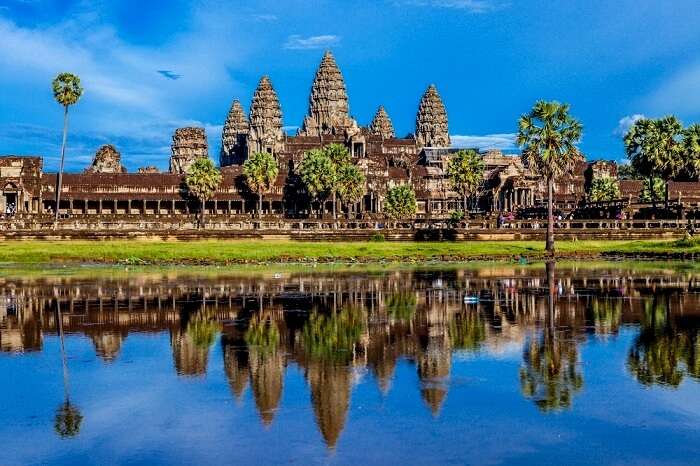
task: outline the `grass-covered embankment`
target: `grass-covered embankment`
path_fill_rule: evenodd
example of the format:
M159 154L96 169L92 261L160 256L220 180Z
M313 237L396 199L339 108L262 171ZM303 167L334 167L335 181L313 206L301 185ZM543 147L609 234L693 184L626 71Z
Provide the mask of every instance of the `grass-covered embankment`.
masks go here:
M532 241L417 242L306 242L255 240L208 240L185 242L171 241L128 241L120 240L98 241L8 241L0 243L0 262L20 264L63 263L206 264L263 263L268 262L345 262L354 261L365 262L458 261L482 259L508 259L523 256L533 259L544 257L544 243ZM557 241L557 257L690 257L700 254L700 241L692 240L662 241L640 240L636 241Z

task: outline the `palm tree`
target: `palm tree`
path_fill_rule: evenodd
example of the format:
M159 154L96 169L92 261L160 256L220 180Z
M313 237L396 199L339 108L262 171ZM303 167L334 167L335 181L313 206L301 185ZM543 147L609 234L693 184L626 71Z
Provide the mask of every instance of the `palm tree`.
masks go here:
M415 214L417 207L415 193L410 185L404 184L389 189L386 196L384 210L390 218L397 219L403 219L411 217Z
M627 155L637 172L649 179L649 184L654 183L650 180L655 177L662 178L665 182L665 205L668 209L668 181L679 173L683 166L683 156L681 140L683 132L682 125L675 116L668 116L661 119L642 119L637 121L626 134L624 140Z
M332 160L324 150L320 149L312 149L304 154L304 156L298 168L298 172L311 198L320 201L326 198L334 183L334 169ZM321 205L321 213L323 212L322 203Z
M345 164L338 169L337 176L337 183L336 187L337 193L343 203L349 205L357 202L361 199L365 192L366 180L364 175L359 168L351 164Z
M324 146L323 150L332 163L333 168L331 182L329 188L332 196L333 210L333 219L337 218L337 197L340 181L340 173L343 167L350 164L350 156L346 147L340 144L334 143Z
M695 177L700 176L700 124L697 123L690 126L683 131L682 150L683 156L687 163L686 170Z
M652 177L644 180L639 197L640 201L646 203L651 203L655 204L663 198L665 194L665 182L660 178L656 177Z
M258 195L258 215L262 218L262 208L263 194L270 192L279 172L277 162L272 154L265 152L259 152L254 154L243 163L243 174L250 189Z
M582 161L583 157L576 145L581 140L582 124L569 114L569 105L553 101L537 101L529 114L521 116L519 120L519 130L517 136L517 144L523 148L522 157L524 164L543 177L546 182L548 194L548 219L546 249L550 254L554 255L554 232L553 209L554 180L564 175L570 174L578 162Z
M468 150L461 150L454 154L449 161L447 169L447 173L452 183L453 187L463 198L463 209L465 213L468 211L467 198L476 194L483 182L484 164L482 157L473 149Z
M60 198L64 165L65 149L67 140L68 120L68 110L69 106L76 104L80 98L83 92L83 88L81 86L79 77L70 73L63 72L57 75L52 84L53 92L55 100L64 107L64 115L63 136L61 150L61 156L59 170L57 176L55 203L55 208L54 229L56 229L58 223L60 202Z
M221 182L221 174L209 158L200 158L193 162L189 168L185 179L185 183L190 194L200 201L200 226L204 227L205 202L210 199Z
M600 176L602 177L595 178L592 183L589 196L591 201L595 202L606 201L611 201L619 199L621 195L619 185L616 179L609 176Z

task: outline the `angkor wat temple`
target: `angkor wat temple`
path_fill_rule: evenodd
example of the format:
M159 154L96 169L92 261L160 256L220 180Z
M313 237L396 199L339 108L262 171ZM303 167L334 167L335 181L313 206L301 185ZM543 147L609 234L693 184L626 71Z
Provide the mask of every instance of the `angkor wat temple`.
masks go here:
M263 207L265 218L273 220L310 218L312 210L331 213L330 201L324 206L313 205L295 170L307 151L334 143L344 145L367 179L366 194L356 206L343 206L357 219L382 219L384 195L391 186L408 183L414 188L417 200L417 219L447 219L452 211L460 210L460 196L454 191L445 173L447 161L457 149L451 147L446 109L435 85L430 85L419 100L414 134L402 138L396 136L392 122L385 108L380 105L369 125L361 126L350 114L348 97L343 77L332 54L326 51L313 80L308 112L295 137L284 133L281 104L271 81L267 76L261 78L253 96L248 115L239 100L234 100L223 128L220 156L222 181L212 200L205 204L206 214L224 223L233 219L250 219L256 208L256 196L246 187L242 174L242 164L253 152L269 152L276 158L280 171L272 191L264 196ZM144 219L183 218L199 209L183 189L184 174L195 159L211 156L204 128L179 128L174 132L168 173L161 173L154 167L139 168L137 173L126 173L119 151L112 145L100 146L85 173L69 173L64 176L60 207L61 219L73 221L71 227L88 224L79 219ZM544 181L528 169L517 154L506 155L496 149L482 152L486 168L483 187L475 203L475 209L486 217L495 212L514 212L543 205L546 200ZM27 219L50 219L55 209L56 173L43 173L41 157L0 156L0 212ZM558 180L555 186L555 201L560 209L571 209L584 200L592 178L602 174L616 176L617 168L614 162L581 162L570 177ZM699 183L670 183L671 197L697 204L700 200ZM624 198L634 203L640 195L641 181L622 181L620 187ZM110 228L101 223L92 223L90 228Z

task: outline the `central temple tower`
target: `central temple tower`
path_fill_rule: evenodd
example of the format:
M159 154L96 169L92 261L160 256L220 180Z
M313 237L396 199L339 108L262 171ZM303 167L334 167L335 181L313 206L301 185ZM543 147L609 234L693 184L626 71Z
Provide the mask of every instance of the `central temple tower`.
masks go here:
M356 121L349 117L349 106L345 83L342 75L331 52L326 50L317 71L312 85L309 103L309 113L305 118L299 134L300 136L344 135L348 136L360 132Z

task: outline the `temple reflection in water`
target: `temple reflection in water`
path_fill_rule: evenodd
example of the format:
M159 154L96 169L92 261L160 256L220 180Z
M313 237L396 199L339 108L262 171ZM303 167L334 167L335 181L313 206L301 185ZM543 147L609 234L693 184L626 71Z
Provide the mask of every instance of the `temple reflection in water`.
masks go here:
M238 401L249 390L262 423L272 426L284 395L287 368L294 364L304 375L317 426L328 447L334 447L346 424L356 378L370 374L383 396L390 394L397 361L413 362L419 383L416 388L432 416L438 417L449 394L453 356L478 352L490 354L520 354L520 371L512 374L520 384L522 394L544 412L568 409L585 388L585 376L579 347L589 339L613 339L624 325L639 329L625 362L629 375L642 384L676 387L686 378L700 377L700 305L697 280L692 274L647 272L622 266L583 273L572 267L559 267L553 279L540 267L503 267L384 271L373 273L361 271L317 273L292 272L280 274L184 275L176 273L108 274L86 278L76 275L0 279L0 346L3 352L24 353L42 350L44 336L56 336L60 317L66 338L87 337L105 364L116 362L131 333L169 333L175 374L181 377L206 377L213 347L219 343L231 396Z

